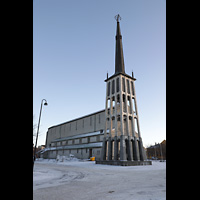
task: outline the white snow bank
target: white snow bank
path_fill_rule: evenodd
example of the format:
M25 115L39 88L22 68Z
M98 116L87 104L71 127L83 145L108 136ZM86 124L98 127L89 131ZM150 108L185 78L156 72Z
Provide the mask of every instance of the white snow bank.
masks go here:
M117 170L124 171L132 171L132 170L136 171L140 171L157 170L161 170L166 168L166 162L152 161L152 165L136 166L121 166L109 165L95 164L95 161L89 161L89 159L84 159L86 160L79 159L72 156L62 158L60 155L59 159L39 159L35 161L38 163L42 163L59 165L63 165L74 166L83 168L98 169L109 169L119 171Z
M76 199L93 200L95 195L95 200L108 200L112 199L119 200L123 199L130 200L166 200L166 162L153 161L152 165L138 166L116 166L95 164L95 161L80 160L72 158L68 160L65 158L63 162L55 159L47 160L49 159L38 159L34 165L33 180L34 200L43 199L53 200L58 199Z

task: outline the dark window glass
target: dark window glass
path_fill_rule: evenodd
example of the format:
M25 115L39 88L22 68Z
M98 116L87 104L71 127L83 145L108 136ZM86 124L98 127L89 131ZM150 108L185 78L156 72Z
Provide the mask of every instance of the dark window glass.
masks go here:
M131 80L131 83L132 95L134 95L134 91L133 82Z
M111 95L110 94L110 81L108 84L107 92L107 96Z
M117 92L119 92L119 78L117 78Z
M115 80L113 80L112 83L112 94L114 94L115 90Z
M129 81L127 78L127 86L128 94L130 94L130 90Z
M122 78L122 87L124 93L125 91L125 78Z

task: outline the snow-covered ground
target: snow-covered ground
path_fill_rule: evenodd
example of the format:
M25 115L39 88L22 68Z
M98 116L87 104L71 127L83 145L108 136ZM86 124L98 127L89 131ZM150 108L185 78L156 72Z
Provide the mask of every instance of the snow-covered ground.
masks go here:
M100 165L95 164L95 161L78 160L74 158L72 159L65 159L63 162L54 160L37 160L35 163L33 175L33 199L36 200L46 199L51 200L77 200L81 199L88 200L108 200L112 199L119 200L166 200L166 162L153 161L152 165L142 166L122 166Z

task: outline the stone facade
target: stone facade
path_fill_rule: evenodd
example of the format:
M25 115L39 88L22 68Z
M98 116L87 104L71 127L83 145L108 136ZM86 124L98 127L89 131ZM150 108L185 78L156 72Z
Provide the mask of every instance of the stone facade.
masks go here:
M101 150L104 132L103 131L105 123L105 110L102 110L76 119L75 119L49 128L46 137L46 148L43 153L43 158L55 158L59 155L60 156L68 156L72 154L76 157L81 159L85 159L95 156L96 160L100 159Z

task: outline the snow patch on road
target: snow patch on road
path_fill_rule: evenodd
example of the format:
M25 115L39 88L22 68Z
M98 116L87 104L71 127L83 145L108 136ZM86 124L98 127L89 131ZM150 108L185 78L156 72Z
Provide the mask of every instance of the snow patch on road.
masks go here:
M40 159L35 162L33 174L33 181L34 199L40 199L40 197L50 200L58 200L65 199L66 195L67 195L69 199L77 199L92 200L94 194L96 200L104 199L105 200L113 199L118 200L122 199L131 200L146 200L153 199L162 200L166 199L166 162L153 161L152 165L138 166L119 166L95 164L95 161L81 160L73 158L69 160L66 159L62 161L54 159ZM58 194L58 196L54 195Z

